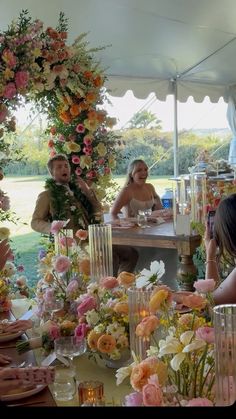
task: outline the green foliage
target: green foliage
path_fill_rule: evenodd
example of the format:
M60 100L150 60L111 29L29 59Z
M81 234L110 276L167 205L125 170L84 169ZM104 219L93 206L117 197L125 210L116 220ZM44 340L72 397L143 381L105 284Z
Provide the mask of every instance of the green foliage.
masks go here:
M149 128L154 127L160 129L161 129L160 121L156 116L156 115L151 112L146 110L142 110L134 114L129 123L129 128Z

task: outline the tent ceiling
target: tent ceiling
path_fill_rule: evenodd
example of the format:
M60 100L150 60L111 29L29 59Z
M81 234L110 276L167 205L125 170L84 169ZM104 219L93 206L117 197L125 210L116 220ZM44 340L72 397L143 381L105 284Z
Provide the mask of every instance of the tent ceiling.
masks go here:
M72 42L81 32L89 32L87 38L92 47L107 45L112 45L95 54L100 58L108 76L107 86L112 90L111 94L118 96L123 95L128 89L133 90L136 97L143 98L153 91L160 100L165 100L166 96L173 92L173 80L178 79L178 99L185 102L189 96L193 96L196 101L201 101L208 95L213 103L223 95L226 101L231 87L236 84L236 0L168 0L45 0L0 0L1 9L0 20L0 29L5 30L12 19L17 18L22 9L28 9L32 18L40 18L46 26L56 26L60 10L64 12L69 21L69 41Z

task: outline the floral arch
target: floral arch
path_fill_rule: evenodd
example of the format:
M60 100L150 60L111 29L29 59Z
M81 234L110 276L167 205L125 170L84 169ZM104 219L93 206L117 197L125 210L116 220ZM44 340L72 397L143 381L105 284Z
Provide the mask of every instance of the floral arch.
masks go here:
M4 133L15 130L13 111L22 104L22 99L26 101L34 101L37 108L48 114L48 127L46 132L51 156L59 152L68 155L72 170L72 176L79 175L88 180L95 182L97 191L101 200L104 196L104 191L111 181L110 171L115 165L115 137L111 130L115 122L114 118L110 118L101 107L106 98L104 86L105 76L99 64L94 58L95 49L88 49L88 44L85 40L85 34L80 35L71 46L67 45L67 20L61 12L56 30L50 27L44 30L42 21L36 20L32 21L27 10L23 10L16 22L12 22L6 31L0 34L0 141L4 150Z

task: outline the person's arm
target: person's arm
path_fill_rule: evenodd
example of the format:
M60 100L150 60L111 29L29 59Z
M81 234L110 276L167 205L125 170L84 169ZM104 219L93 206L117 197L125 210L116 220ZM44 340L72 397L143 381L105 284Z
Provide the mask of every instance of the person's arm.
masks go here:
M46 190L45 192L40 193L37 199L35 209L32 217L31 224L31 228L37 232L46 234L50 234L51 223L52 222L48 221L50 213L50 209L49 196Z
M154 186L150 184L152 191L152 192L154 199L154 205L152 209L154 210L152 211L159 210L163 209L162 203L160 198L158 194L156 192Z
M7 261L11 254L12 253L8 242L6 238L5 240L1 241L0 244L0 271L2 270L5 265L6 261Z
M110 212L113 219L118 219L119 217L118 215L123 207L127 206L130 200L129 192L128 191L127 187L124 187L118 195L113 204Z
M217 247L216 243L214 239L210 239L210 231L208 225L208 223L206 223L205 228L205 234L204 238L206 253L206 265L205 278L208 279L214 279L216 283L216 285L219 284L220 280L217 258Z
M213 293L213 298L216 305L225 304L236 304L236 267L228 276L218 287Z

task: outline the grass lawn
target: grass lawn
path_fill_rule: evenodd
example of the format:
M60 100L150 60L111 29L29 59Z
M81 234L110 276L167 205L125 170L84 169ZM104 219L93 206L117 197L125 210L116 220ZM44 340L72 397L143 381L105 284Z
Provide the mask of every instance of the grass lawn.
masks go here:
M18 254L17 262L22 263L25 267L25 274L31 284L36 283L37 256L40 245L41 235L33 231L30 226L31 219L35 204L38 194L44 190L44 186L45 178L38 176L36 177L14 177L4 178L1 182L1 189L10 196L11 210L14 211L19 220L16 225L12 223L4 223L4 226L10 227L13 246ZM161 195L166 187L172 187L172 181L166 178L149 177L149 182L154 185L158 194ZM126 176L120 176L113 179L118 183L121 188L124 184Z

